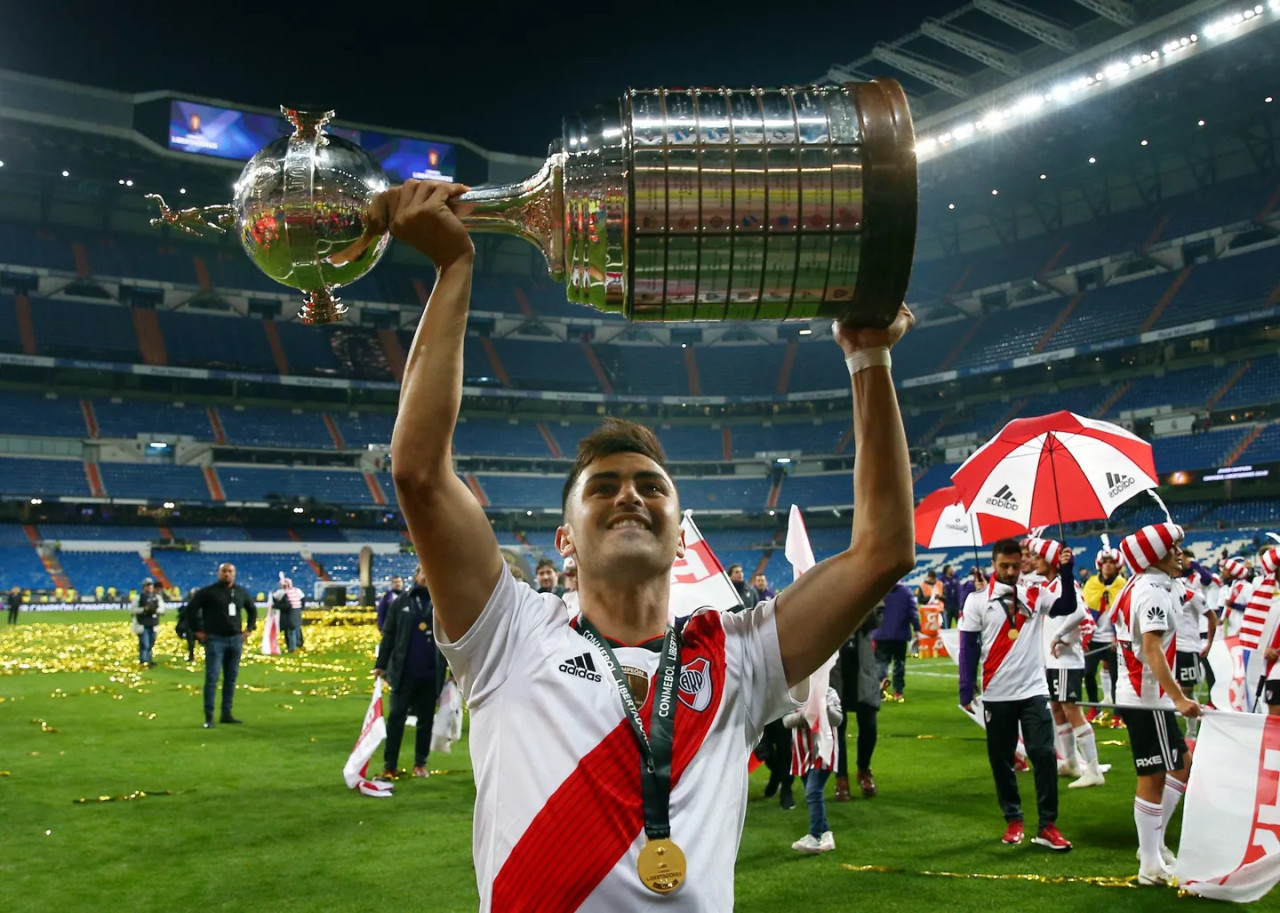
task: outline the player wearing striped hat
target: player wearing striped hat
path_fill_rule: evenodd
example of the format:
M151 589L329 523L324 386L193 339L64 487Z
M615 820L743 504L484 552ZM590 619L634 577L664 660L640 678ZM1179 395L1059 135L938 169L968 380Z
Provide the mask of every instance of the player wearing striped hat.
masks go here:
M1181 610L1181 548L1184 531L1170 520L1144 527L1121 541L1121 552L1134 575L1115 604L1115 625L1124 667L1117 689L1117 703L1123 707L1137 775L1134 815L1139 841L1139 884L1171 884L1174 857L1164 844L1164 835L1185 789L1192 761L1174 711L1188 718L1199 717L1202 708L1182 691L1172 671L1178 614Z
M1043 654L1052 715L1055 725L1059 775L1078 778L1068 785L1073 788L1104 785L1105 781L1098 768L1096 738L1079 705L1084 673L1084 653L1081 625L1087 615L1087 609L1074 578L1074 563L1071 551L1055 540L1034 538L1027 544L1035 558L1035 572L1044 580L1039 586L1038 598L1051 612L1044 630ZM1086 768L1082 772L1077 761L1077 749L1084 760Z
M1056 851L1070 851L1071 845L1057 829L1058 791L1053 722L1048 708L1042 644L1044 620L1047 615L1071 614L1075 607L1064 601L1040 600L1037 587L1024 592L1019 585L1023 550L1016 539L1004 539L993 544L993 575L985 591L969 597L960 622L960 704L972 713L979 666L982 674L982 705L988 750L998 801L1008 826L1001 840L1007 844L1021 844L1025 833L1022 808L1015 770L1015 756L1020 728L1027 753L1035 769L1036 801L1040 824L1033 842ZM1070 561L1070 551L1063 549L1059 560Z

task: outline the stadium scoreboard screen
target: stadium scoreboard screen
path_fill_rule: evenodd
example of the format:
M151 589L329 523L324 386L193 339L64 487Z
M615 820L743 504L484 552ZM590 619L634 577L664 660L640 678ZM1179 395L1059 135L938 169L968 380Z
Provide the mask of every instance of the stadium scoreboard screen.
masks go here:
M187 153L246 161L268 143L293 131L285 118L187 101L173 100L170 106L168 132L168 148ZM326 131L360 145L381 165L393 182L402 182L411 178L452 181L457 173L455 148L449 144L404 136L327 126Z

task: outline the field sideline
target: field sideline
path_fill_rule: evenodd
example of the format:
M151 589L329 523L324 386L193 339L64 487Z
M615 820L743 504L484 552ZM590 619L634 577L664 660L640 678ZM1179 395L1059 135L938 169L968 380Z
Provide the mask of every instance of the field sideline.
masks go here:
M307 652L293 657L249 657L242 668L235 710L247 725L202 730L200 657L189 667L167 621L156 647L157 668L138 672L135 639L122 613L24 614L19 626L0 628L0 809L7 849L0 857L0 911L20 911L333 910L428 909L435 913L476 910L476 892L470 858L470 823L474 792L465 740L448 755L433 755L431 780L401 780L390 800L369 799L345 790L340 773L365 711L376 631L371 627L307 627ZM827 909L989 911L1072 911L1105 906L1140 911L1208 904L1164 889L1051 882L1068 875L1123 879L1136 875L1132 765L1123 731L1099 730L1100 755L1115 766L1103 788L1061 791L1059 826L1077 849L1060 855L1032 845L1005 847L981 732L956 709L955 667L950 660L918 660L908 666L907 703L884 706L874 766L881 796L827 807L838 850L821 857L801 857L789 847L808 827L803 801L791 812L761 798L766 771L756 771L737 868L737 910ZM1046 881L945 877L924 872L1041 877ZM1032 778L1020 777L1029 826L1035 820ZM1280 909L1271 897L1255 907Z

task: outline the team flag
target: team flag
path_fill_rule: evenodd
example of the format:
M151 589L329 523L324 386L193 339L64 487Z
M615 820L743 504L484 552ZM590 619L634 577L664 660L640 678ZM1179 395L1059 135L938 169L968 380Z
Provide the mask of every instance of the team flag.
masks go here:
M265 614L262 629L260 650L262 655L280 655L280 650L278 637L279 631L279 611L275 609L269 609Z
M1200 726L1192 771L1186 794L1180 846L1175 871L1179 888L1201 896L1244 903L1261 899L1280 879L1280 717L1246 713L1206 711Z
M344 779L349 789L358 789L362 794L374 797L389 797L392 793L392 784L386 781L368 780L367 775L368 761L386 736L386 728L382 705L383 680L380 676L375 681L373 695L365 716L360 735L344 767Z
M669 618L687 617L703 606L718 610L727 610L741 606L741 600L735 587L692 518L691 511L686 511L681 523L681 529L684 534L685 554L673 563L671 575Z

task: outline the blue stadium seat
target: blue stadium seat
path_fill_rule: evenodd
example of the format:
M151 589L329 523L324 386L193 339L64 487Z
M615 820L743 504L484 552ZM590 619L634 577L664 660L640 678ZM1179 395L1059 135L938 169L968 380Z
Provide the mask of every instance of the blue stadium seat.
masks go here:
M138 498L163 501L168 500L191 503L209 501L209 493L201 468L197 466L181 466L162 464L128 463L99 463L99 470L108 496L115 498Z
M52 589L54 585L37 552L31 545L6 545L0 545L0 579L6 589L13 586L18 586L25 590Z
M31 302L32 320L38 352L44 355L94 358L115 361L139 362L141 355L130 309L113 304L99 304L34 298Z
M821 508L838 507L847 507L853 504L852 474L844 470L843 472L788 476L783 483L778 500L779 505L797 504L805 511Z
M486 418L470 418L459 422L455 429L454 448L461 455L528 457L551 457L551 450L533 422L504 421Z
M151 576L150 570L136 551L120 552L71 552L61 549L58 554L58 560L74 589L81 593L93 592L97 587L114 588L120 593L127 593L131 590L139 590L144 579ZM165 623L172 620L174 615L161 621Z
M90 496L83 462L78 459L34 459L7 457L0 457L0 495L23 497L47 497L61 495Z
M219 413L228 443L255 446L271 446L293 449L300 448L334 450L335 445L320 412L259 407L219 407Z
M116 400L94 399L92 403L102 437L135 438L149 433L189 435L196 440L213 441L213 432L207 410L205 406L138 400Z
M739 396L775 396L786 349L785 345L771 344L750 345L703 345L693 347L703 392L712 395ZM831 361L838 357L838 352L829 348L826 354Z
M73 397L6 392L0 396L0 428L11 430L23 428L33 429L34 433L50 436L84 439L89 436L79 399Z
M261 321L229 315L212 315L187 311L161 311L157 314L170 364L231 368L273 374L279 373Z
M263 501L275 496L287 499L311 497L322 503L339 505L368 506L373 503L371 494L361 473L351 470L298 468L290 469L235 465L219 466L219 477L228 501Z
M1218 428L1204 433L1163 437L1157 438L1152 442L1156 468L1159 473L1181 470L1189 470L1221 467L1239 444L1243 442L1250 429L1239 427Z

